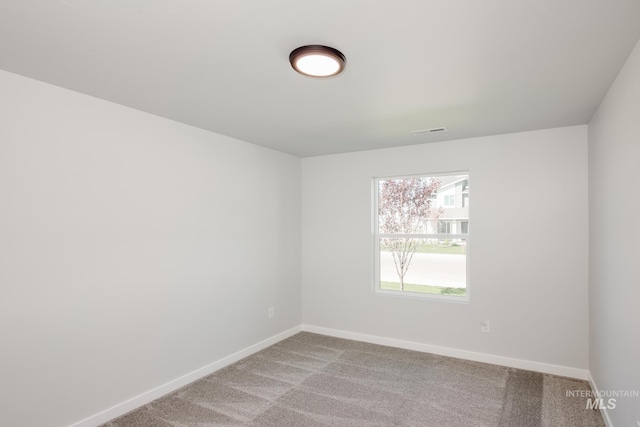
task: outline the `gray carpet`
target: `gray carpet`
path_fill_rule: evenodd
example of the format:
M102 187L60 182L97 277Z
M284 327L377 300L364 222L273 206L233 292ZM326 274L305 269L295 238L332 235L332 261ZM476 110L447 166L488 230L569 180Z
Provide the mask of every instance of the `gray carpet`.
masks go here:
M333 426L495 426L506 427L605 426L599 412L586 408L586 399L567 397L566 390L589 390L588 382L544 374L307 333L300 333L108 423L103 427L272 426L276 427Z

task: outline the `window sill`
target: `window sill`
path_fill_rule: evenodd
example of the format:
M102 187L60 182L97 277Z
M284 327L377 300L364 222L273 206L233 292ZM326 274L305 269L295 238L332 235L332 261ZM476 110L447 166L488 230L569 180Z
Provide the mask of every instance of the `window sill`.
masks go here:
M462 296L430 294L406 291L385 290L379 289L375 289L375 294L380 296L411 299L418 300L423 300L444 302L453 303L461 303L466 304L470 303L469 295Z

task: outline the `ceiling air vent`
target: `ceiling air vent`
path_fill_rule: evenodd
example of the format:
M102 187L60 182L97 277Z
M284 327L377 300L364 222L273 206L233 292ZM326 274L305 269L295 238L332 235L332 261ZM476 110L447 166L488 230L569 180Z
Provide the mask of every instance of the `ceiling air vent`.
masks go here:
M444 127L439 127L435 128L425 129L420 130L416 130L409 132L415 136L427 134L439 133L446 132L448 128Z

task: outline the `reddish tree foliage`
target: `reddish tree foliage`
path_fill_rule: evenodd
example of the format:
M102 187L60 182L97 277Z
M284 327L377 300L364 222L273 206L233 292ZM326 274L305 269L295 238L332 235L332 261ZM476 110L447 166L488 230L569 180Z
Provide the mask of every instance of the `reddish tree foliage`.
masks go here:
M378 197L378 218L379 234L407 234L426 233L427 220L437 219L441 213L441 209L432 209L432 202L431 197L436 195L442 182L422 177L420 178L404 178L383 180L379 180ZM411 238L395 238L387 237L380 240L381 247L391 252L402 289L404 289L404 277L410 265L418 243L417 239Z

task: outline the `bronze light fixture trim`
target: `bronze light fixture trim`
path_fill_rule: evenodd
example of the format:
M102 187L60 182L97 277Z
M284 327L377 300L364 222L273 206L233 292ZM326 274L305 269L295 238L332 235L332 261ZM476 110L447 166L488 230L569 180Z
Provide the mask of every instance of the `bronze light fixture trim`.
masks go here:
M346 63L346 58L341 52L331 47L320 45L308 45L297 48L290 53L289 59L292 66L298 73L308 76L321 78L334 76L339 74L344 70Z

